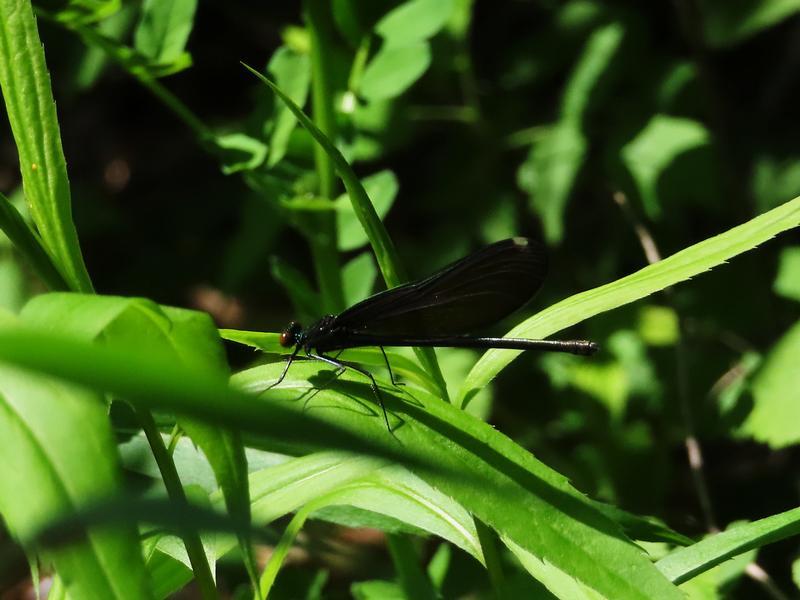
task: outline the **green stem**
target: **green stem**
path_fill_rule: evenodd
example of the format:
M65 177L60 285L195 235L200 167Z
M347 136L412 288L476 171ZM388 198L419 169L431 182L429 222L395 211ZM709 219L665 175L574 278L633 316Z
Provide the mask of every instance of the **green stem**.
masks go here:
M305 16L311 40L312 94L313 121L329 140L336 140L333 92L331 81L332 70L330 60L331 36L326 24L331 22L326 2L319 0L305 0ZM332 313L341 311L344 307L344 297L338 256L335 213L331 211L313 216L314 230L310 239L310 243L316 276L322 297L325 312ZM334 164L326 151L320 145L314 145L314 156L319 182L319 194L330 201L336 193L336 176Z
M436 600L437 594L427 574L420 566L418 554L409 535L403 534L387 534L387 543L397 574L400 584L407 598Z
M502 598L505 580L497 547L497 537L494 531L480 519L476 518L474 520L490 581L496 598Z
M163 441L152 414L147 410L135 408L136 412L148 441L161 474L169 497L175 502L187 506L187 499L174 463ZM204 600L216 600L218 596L213 577L199 534L192 531L185 531L182 537L199 589Z

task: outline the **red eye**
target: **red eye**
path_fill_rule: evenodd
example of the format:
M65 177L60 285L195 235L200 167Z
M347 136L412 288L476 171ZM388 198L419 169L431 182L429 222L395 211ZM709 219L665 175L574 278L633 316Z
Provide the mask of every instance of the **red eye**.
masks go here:
M280 334L279 342L282 347L289 347L291 344L291 336L289 332L285 331Z

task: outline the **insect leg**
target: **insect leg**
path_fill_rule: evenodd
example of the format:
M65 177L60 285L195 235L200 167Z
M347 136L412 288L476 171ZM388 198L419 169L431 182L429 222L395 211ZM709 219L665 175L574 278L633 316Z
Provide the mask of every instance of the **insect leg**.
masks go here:
M349 368L367 377L370 381L373 392L382 410L387 429L391 432L391 427L388 420L388 416L384 405L383 400L376 382L373 376L369 371L351 363L341 361L324 355L307 352L308 356L313 359L319 360L336 367L339 369L344 369Z
M401 382L397 382L394 378L393 372L389 363L388 358L383 346L379 346L386 364L390 377L391 383L397 387L405 385L405 384Z
M300 349L299 344L294 350L290 356L283 371L280 376L273 384L269 385L266 389L271 389L282 383L287 373L290 366L294 360Z

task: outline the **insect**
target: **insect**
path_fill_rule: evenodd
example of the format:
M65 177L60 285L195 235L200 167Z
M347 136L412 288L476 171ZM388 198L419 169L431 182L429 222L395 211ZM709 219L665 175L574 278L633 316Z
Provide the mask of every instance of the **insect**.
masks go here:
M399 286L376 294L335 315L327 315L305 329L298 322L292 322L281 332L280 345L286 348L294 348L280 377L269 388L279 385L285 377L291 364L301 351L309 358L327 363L342 371L349 368L367 377L383 412L387 427L391 430L379 389L372 374L361 366L340 360L328 353L357 347L374 346L381 348L392 382L396 385L384 347L408 346L417 347L457 347L483 349L490 348L560 352L589 356L599 350L596 343L584 340L540 340L513 338L481 337L470 335L473 331L492 325L527 303L541 287L547 273L547 256L542 245L530 238L516 237L492 244L445 267L427 278Z

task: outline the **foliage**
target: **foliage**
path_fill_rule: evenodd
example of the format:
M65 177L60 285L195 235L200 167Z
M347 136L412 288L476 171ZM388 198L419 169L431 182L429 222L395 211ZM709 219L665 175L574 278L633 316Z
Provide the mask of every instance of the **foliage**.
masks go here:
M586 0L493 4L463 0L315 0L261 7L190 0L71 0L63 2L0 0L0 85L20 170L0 166L0 486L0 587L46 580L51 598L164 598L181 591L212 600L233 589L237 597L314 598L556 597L561 598L715 598L798 593L796 467L786 458L797 446L800 270L800 185L791 37L800 9L796 0L701 1L642 7ZM516 235L542 237L551 249L551 274L536 307L499 325L515 337L587 337L603 349L593 358L447 349L390 349L385 355L404 386L393 386L380 349L359 347L341 355L376 374L391 430L364 376L298 360L275 387L285 365L277 331L293 316L306 324L374 293L428 273L484 243Z

